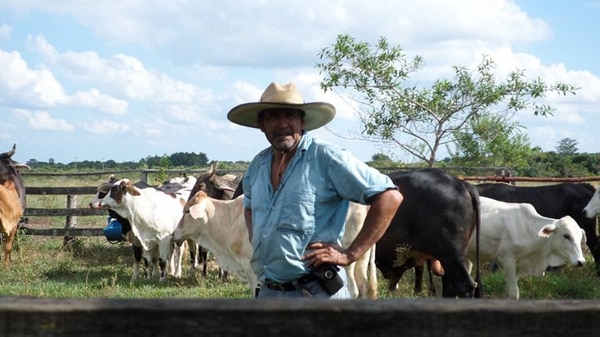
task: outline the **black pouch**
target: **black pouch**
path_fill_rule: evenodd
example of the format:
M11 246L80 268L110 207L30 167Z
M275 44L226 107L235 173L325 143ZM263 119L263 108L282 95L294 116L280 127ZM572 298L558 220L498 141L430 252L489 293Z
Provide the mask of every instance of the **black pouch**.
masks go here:
M312 268L311 273L314 275L318 282L330 296L336 293L343 287L344 283L342 279L338 273L339 267L335 265L329 264L323 264Z

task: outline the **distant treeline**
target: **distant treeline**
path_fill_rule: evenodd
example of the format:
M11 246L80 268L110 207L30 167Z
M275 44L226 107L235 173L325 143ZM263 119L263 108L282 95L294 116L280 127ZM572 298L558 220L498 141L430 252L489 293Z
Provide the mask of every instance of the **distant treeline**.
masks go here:
M553 152L537 152L525 160L523 164L516 166L512 163L502 163L491 161L484 162L478 161L470 161L464 158L456 159L447 158L436 163L435 167L445 168L452 167L464 167L463 171L456 174L475 175L480 173L467 168L496 167L508 168L513 176L534 177L572 177L595 176L600 175L600 153L589 154L585 153L574 153L568 154ZM188 168L193 169L200 169L208 167L216 162L209 160L205 153L198 153L178 152L170 155L156 156L149 156L138 161L118 162L111 159L104 161L81 161L66 163L55 162L52 158L47 162L31 159L26 163L34 170L40 172L46 171L53 172L59 172L111 170L162 169ZM366 162L372 167L383 168L425 167L418 163L410 164L394 161L384 154L379 153L373 156L371 161ZM245 169L250 162L245 161L221 161L217 164L219 169Z
M26 164L37 171L87 171L110 170L125 170L148 169L165 169L185 167L186 168L204 168L215 162L209 160L205 153L183 152L177 152L170 155L154 156L148 156L137 161L116 162L115 160L109 159L104 161L100 160L92 161L89 160L75 161L68 163L57 162L51 158L46 162L33 159L28 160ZM219 162L219 169L244 169L248 164L248 162L240 161L234 162Z

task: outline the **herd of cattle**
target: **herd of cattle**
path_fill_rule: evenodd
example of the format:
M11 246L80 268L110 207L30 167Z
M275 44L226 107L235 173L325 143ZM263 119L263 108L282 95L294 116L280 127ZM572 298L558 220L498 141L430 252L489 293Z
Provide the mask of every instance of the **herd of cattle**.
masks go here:
M499 265L506 278L506 297L519 299L518 278L543 275L547 268L568 264L581 266L586 262L581 243L586 243L595 261L596 272L600 275L600 242L596 229L596 218L600 213L600 192L588 183L564 183L544 186L518 187L502 183L472 184L437 169L423 169L407 172L393 172L388 174L404 197L388 229L378 243L356 262L346 268L350 292L355 297L377 298L377 268L389 282L390 290L394 291L403 274L410 269L415 270L415 291L422 291L424 265L428 267L430 284L436 296L451 297L483 297L480 266L484 261ZM140 277L157 279L163 283L168 276L181 277L184 249L189 251L190 269L193 274L202 263L202 274L206 275L207 262L206 252L210 250L223 274L230 273L247 284L252 294L260 284L250 266L252 251L243 215L240 177L230 174L218 176L214 167L197 178L188 176L169 180L157 187L114 177L98 187L96 196L89 206L104 209L122 224L122 235L132 244L134 259L132 281L137 281ZM15 152L14 146L10 151L0 154L0 226L4 247L4 264L8 267L14 238L25 207L25 187L19 171L29 168L11 159ZM358 233L368 211L368 206L350 203L342 245L348 245Z

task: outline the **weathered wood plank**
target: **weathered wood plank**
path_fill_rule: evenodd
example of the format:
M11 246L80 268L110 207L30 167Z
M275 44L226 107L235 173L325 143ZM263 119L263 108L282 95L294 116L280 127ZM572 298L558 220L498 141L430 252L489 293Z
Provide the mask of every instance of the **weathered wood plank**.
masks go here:
M381 300L353 300L341 301L302 299L258 300L244 299L66 299L4 297L0 299L0 336L45 336L128 337L141 335L146 336L281 336L292 337L325 336L363 337L368 336L481 337L520 336L530 337L573 336L595 336L600 330L600 301L570 300L522 300L518 301L504 300L399 299Z
M24 212L24 216L88 216L105 216L108 214L106 210L102 210L86 208L26 208Z
M67 229L63 228L47 228L41 229L31 228L27 226L22 226L21 229L25 231L25 235L53 236L65 236L67 235L75 237L76 236L104 236L103 229L101 228L71 228Z
M63 187L30 187L26 186L26 193L33 195L82 195L95 195L97 191L97 186Z

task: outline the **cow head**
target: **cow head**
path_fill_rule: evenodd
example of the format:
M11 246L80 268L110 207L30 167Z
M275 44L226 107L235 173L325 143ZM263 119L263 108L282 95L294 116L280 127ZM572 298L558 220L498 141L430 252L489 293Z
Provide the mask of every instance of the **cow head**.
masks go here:
M26 201L25 186L19 170L30 169L28 165L17 162L12 159L12 157L16 151L16 145L15 143L10 151L0 154L0 184L1 184L10 189L14 188L19 196L23 211L25 209Z
M121 179L113 183L105 197L101 201L101 208L106 209L115 208L122 204L123 200L127 194L134 196L140 195L139 191L133 183L127 179Z
M107 195L110 190L112 186L117 180L114 175L110 176L108 181L98 186L97 191L94 197L90 203L89 204L89 208L97 209L101 208L101 202L103 198Z
M232 199L234 193L241 180L241 177L233 174L228 174L221 176L216 175L216 167L219 163L215 163L210 167L209 171L199 176L190 194L190 200L197 192L202 191L212 198L222 200L228 200Z
M206 193L202 191L200 191L191 196L190 200L183 206L183 215L173 233L173 238L175 242L179 244L184 240L197 237L199 236L202 229L202 225L208 221L208 216L207 209L209 205L209 199Z
M583 212L584 216L588 217L589 218L593 218L599 215L600 215L600 189L597 188L591 199L589 200L588 204L584 207Z
M538 233L538 237L546 238L552 240L551 245L551 252L552 256L558 257L564 261L567 261L576 266L583 266L585 259L582 251L581 244L586 242L586 237L584 232L573 218L569 216L566 216L559 219L553 224L545 225Z

